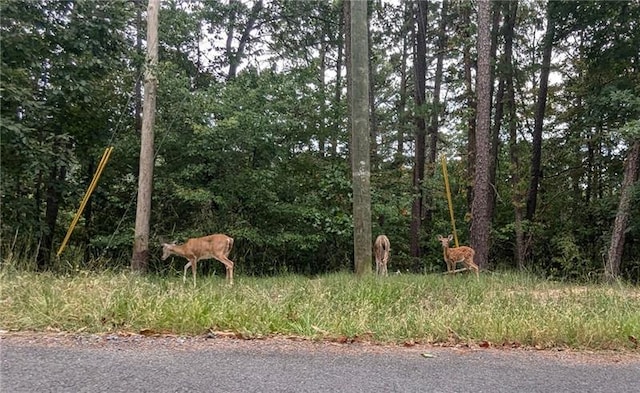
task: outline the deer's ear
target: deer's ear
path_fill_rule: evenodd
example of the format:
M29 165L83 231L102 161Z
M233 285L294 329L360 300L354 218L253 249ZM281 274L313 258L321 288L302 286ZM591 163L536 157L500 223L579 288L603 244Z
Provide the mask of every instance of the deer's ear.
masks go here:
M444 238L440 235L437 236L438 240L442 240Z
M448 236L448 240L452 240L453 239L453 235L452 234Z

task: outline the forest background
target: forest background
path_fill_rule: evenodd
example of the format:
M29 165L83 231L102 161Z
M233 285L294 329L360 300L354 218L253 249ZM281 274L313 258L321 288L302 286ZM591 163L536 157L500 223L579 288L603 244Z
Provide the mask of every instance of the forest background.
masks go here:
M471 214L476 171L488 171L491 187L486 210L491 230L482 269L514 268L533 271L549 278L589 279L607 273L637 282L640 278L640 191L637 181L640 164L640 2L557 1L491 2L491 20L477 19L476 2L445 0L441 2L369 2L371 173L373 234L387 233L393 246L389 271L440 272L445 268L437 235L451 232L439 157L446 156L460 241L474 245ZM224 232L236 239L232 256L241 275L268 275L282 273L316 274L353 269L353 235L348 107L348 13L344 1L205 1L163 1L160 13L160 52L151 230L151 271L163 273L175 268L159 260L161 242ZM2 51L1 159L2 215L1 234L3 261L18 261L22 268L44 270L104 269L128 266L131 261L140 140L146 1L85 1L11 0L0 4ZM489 163L476 166L477 30L490 22L491 32ZM107 145L115 149L68 248L59 260L54 252L61 241ZM204 264L204 269L222 269L218 264Z

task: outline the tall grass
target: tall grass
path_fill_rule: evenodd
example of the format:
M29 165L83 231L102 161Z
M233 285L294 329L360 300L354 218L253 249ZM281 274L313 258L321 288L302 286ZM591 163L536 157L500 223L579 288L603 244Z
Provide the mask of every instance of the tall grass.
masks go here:
M349 273L327 275L313 278L291 275L265 278L237 277L235 285L230 287L218 276L198 276L198 285L194 289L189 279L184 285L180 276L168 278L111 272L101 273L82 272L64 276L4 269L0 274L0 328L4 330L37 330L56 329L73 332L149 331L182 335L197 335L212 331L230 331L246 337L290 335L314 339L332 339L341 340L362 339L388 343L418 342L441 343L458 343L487 342L496 344L603 349L637 349L629 337L640 338L640 289L622 284L612 285L599 284L577 285L545 281L529 275L513 274L482 274L478 282L471 274L448 277L437 275L407 275L357 278Z

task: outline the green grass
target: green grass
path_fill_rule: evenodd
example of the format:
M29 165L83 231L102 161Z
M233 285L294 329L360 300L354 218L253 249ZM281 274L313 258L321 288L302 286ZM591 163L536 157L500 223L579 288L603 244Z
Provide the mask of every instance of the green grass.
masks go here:
M199 277L196 289L189 281L183 285L181 276L166 278L112 272L102 273L83 272L66 276L5 270L0 273L0 330L35 331L58 330L72 332L134 332L146 331L184 335L197 335L212 331L234 332L244 337L261 337L273 335L295 336L319 340L367 340L384 343L420 342L427 343L482 343L533 346L541 348L564 347L587 349L638 349L629 337L640 338L640 288L623 285L596 284L582 285L543 281L530 275L510 274L482 274L479 281L469 274L450 277L438 275L393 275L386 278L369 277L359 278L347 273L327 275L313 278L291 275L265 278L237 277L234 287L227 286L219 276Z

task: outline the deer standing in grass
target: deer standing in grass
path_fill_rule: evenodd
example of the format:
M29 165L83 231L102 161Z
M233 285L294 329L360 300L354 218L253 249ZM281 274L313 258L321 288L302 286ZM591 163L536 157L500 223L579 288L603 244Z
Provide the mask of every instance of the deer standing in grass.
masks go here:
M213 258L223 263L226 268L226 278L231 286L233 283L233 274L234 262L228 258L230 252L233 246L234 239L224 234L214 234L208 236L190 239L181 245L162 243L163 251L162 260L165 260L173 254L181 256L187 259L188 263L184 266L183 282L186 282L186 274L189 267L192 269L194 288L196 285L196 278L197 262L204 259L209 259Z
M449 243L453 238L453 234L445 238L438 234L438 240L442 243L444 259L447 265L447 270L449 274L451 274L456 272L455 268L457 263L463 263L466 269L464 270L474 270L477 278L479 277L479 267L473 260L475 252L471 247L465 246L450 248Z
M390 253L390 242L387 236L383 235L379 235L376 239L374 243L374 251L376 263L376 274L379 275L387 276L387 264L389 259Z

